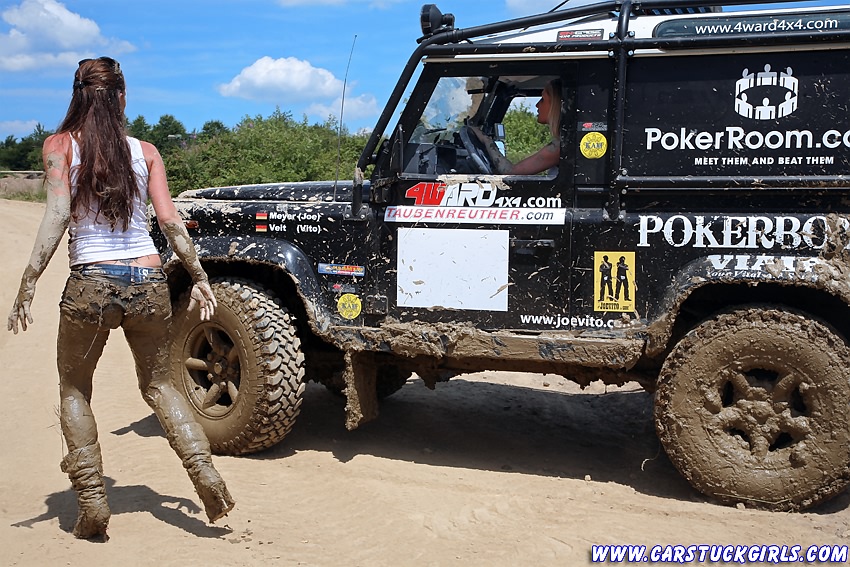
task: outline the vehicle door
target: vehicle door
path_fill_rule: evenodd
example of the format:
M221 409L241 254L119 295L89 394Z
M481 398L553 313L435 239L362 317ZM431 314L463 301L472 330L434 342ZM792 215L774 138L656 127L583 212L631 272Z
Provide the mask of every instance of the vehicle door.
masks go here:
M560 124L573 124L572 85L564 63L488 62L478 63L426 64L389 143L393 163L391 180L374 179L372 197L383 229L380 255L391 267L381 285L388 300L388 315L398 320L470 322L475 327L493 329L554 329L569 319L570 202L573 154L564 150L554 167L535 175L500 175L475 129L485 133L512 163L552 143L555 148L573 147L572 128L556 128L553 136L547 125L538 124L535 105L547 83L558 78L561 84Z

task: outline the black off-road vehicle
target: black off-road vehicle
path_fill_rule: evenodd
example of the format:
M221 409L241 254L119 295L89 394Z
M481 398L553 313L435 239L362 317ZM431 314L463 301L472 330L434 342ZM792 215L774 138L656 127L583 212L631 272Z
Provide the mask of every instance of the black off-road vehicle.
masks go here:
M307 379L346 393L349 429L377 416L378 399L394 393L414 371L429 387L456 374L487 369L559 374L578 383L638 381L654 393L657 433L672 462L697 489L719 501L780 510L803 509L835 495L850 482L850 266L848 262L850 186L850 7L802 9L776 3L770 11L727 11L698 2L618 0L464 29L432 5L422 7L422 36L360 158L353 180L220 187L185 192L176 200L212 281L220 307L211 323L186 310L189 280L160 239L175 300L173 374L219 453L240 454L262 450L280 441L293 427ZM513 140L502 119L521 103L530 108L550 81L560 78L559 164L541 175L498 175L472 126L504 146Z

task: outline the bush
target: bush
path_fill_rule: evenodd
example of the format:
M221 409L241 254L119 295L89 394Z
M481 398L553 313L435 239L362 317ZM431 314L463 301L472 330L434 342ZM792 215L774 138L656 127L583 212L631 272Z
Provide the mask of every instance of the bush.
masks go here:
M201 136L180 151L171 152L164 157L172 193L176 194L184 190L211 187L277 182L326 180L335 178L338 166L338 146L341 142L339 168L341 177L349 179L367 137L350 135L344 128L340 139L336 120L329 120L322 124L309 124L306 119L298 121L278 109L268 117L246 117L231 131L219 129L214 136Z

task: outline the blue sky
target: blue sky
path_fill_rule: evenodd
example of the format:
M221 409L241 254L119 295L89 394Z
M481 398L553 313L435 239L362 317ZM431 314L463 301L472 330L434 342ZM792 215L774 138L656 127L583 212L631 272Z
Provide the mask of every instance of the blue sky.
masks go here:
M28 135L38 123L54 131L66 112L75 68L79 59L104 55L120 60L127 82L128 118L143 116L154 125L162 114L172 114L190 131L200 129L207 120L220 120L230 128L246 116L268 116L277 108L318 123L331 114L337 115L352 44L354 49L348 74L344 121L351 131L373 125L420 35L419 12L424 0L145 0L128 2L112 0L0 0L0 139ZM443 12L455 13L457 27L468 27L546 11L556 5L559 0L433 0Z
M172 114L190 130L200 130L207 120L220 120L231 128L246 116L268 116L277 108L318 123L331 114L337 115L352 44L354 50L348 75L344 122L352 130L373 125L420 34L419 16L422 0L147 0L128 2L112 0L0 0L0 139L28 135L38 123L54 131L66 112L77 62L82 58L108 55L120 61L127 82L128 118L143 115L152 125L164 114ZM558 0L450 0L437 3L443 11L455 13L459 27L467 27L550 9Z

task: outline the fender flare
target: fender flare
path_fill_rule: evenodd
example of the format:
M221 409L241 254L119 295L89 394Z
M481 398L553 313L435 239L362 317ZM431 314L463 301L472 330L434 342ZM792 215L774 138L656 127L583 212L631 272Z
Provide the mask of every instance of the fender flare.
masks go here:
M324 333L331 323L331 317L321 300L322 291L312 262L300 248L285 240L252 235L251 237L237 236L195 236L193 239L201 264L222 263L239 263L262 264L272 267L289 277L301 299L311 325L316 333ZM167 259L163 264L168 275L182 268L179 258L169 248L162 256Z
M850 306L850 283L839 275L846 271L846 266L835 266L836 260L827 260L816 254L811 256L767 255L775 260L759 270L746 270L741 275L733 269L726 270L727 263L720 268L712 261L712 254L697 258L683 265L673 277L654 313L647 313L647 319L653 322L648 325L646 354L653 356L663 352L673 333L673 328L683 306L696 290L707 286L720 285L784 286L815 291L821 294L834 296ZM760 273L761 277L748 276L753 272Z

